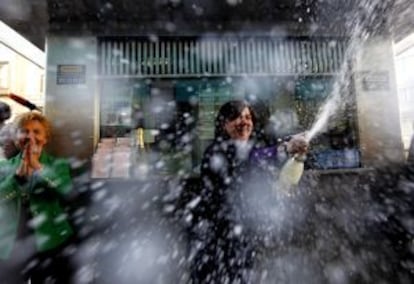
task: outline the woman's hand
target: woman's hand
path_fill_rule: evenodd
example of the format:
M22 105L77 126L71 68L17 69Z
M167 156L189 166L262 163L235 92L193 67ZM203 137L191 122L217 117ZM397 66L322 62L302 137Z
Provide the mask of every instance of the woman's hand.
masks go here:
M27 161L23 158L22 158L18 167L15 174L20 177L27 177L29 174L29 169Z
M20 163L16 171L16 175L20 177L28 177L32 175L34 171L39 170L43 167L42 166L39 160L40 156L40 150L38 146L36 145L34 141L29 140L24 147L22 153L22 158Z
M26 143L25 147L22 150L22 154L21 158L20 163L16 171L16 175L20 177L27 177L29 174L29 164L28 153L29 143Z
M42 166L41 165L39 160L41 152L41 148L33 141L32 140L29 144L28 151L28 156L27 154L28 160L29 169L33 171L41 169Z
M306 138L306 133L298 133L300 134L293 135L289 141L285 143L287 152L292 155L300 155L298 156L304 155L308 152L309 144L309 143Z

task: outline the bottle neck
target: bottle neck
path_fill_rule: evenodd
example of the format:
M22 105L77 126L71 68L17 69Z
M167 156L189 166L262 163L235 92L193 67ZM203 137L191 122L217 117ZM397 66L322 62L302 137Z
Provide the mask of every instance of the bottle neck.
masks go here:
M306 160L306 154L296 154L292 156L292 158L294 161L304 163Z

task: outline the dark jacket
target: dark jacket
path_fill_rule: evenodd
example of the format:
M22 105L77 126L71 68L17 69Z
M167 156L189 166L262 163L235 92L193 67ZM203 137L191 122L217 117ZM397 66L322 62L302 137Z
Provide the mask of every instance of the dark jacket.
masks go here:
M30 212L33 217L38 220L38 224L34 228L34 232L38 251L44 251L55 248L66 241L73 234L73 230L67 220L66 215L59 202L59 198L69 193L72 188L72 184L68 162L63 159L57 159L43 152L40 158L43 168L41 172L37 175L33 175L27 182L20 182L15 178L15 173L21 159L21 154L11 159L0 162L0 259L7 259L12 251L17 235L23 199L27 199Z
M222 283L226 278L232 281L246 281L245 271L252 267L252 263L255 252L255 235L246 225L247 210L244 206L244 199L249 198L245 196L246 190L251 192L256 190L255 184L250 182L254 178L264 181L265 186L269 185L275 178L273 171L278 164L278 159L276 147L265 149L256 149L252 147L238 147L229 140L222 141L216 140L205 150L201 165L201 183L199 195L192 202L194 244L196 248L194 249L195 259L192 270L194 282ZM267 160L271 162L263 162Z

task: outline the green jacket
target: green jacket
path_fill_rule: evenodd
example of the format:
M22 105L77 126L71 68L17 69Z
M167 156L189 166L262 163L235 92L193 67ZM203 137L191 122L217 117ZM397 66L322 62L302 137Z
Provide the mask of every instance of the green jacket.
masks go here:
M40 157L40 161L44 168L39 173L34 175L26 182L20 184L14 175L22 155L20 154L9 160L0 161L0 259L7 259L12 251L17 234L18 224L20 218L22 198L28 198L29 209L33 217L31 224L32 224L38 251L45 251L57 247L69 238L73 232L66 215L59 203L59 195L63 196L72 190L72 184L68 162L63 159L57 159L43 152Z

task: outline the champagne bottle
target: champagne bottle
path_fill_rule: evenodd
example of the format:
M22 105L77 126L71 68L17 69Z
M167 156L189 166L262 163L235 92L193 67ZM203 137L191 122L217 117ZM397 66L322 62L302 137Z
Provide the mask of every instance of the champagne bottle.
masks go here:
M283 191L290 191L292 187L296 186L299 182L304 170L304 166L305 156L303 155L297 155L297 154L289 158L285 163L280 172L279 177L279 184Z

